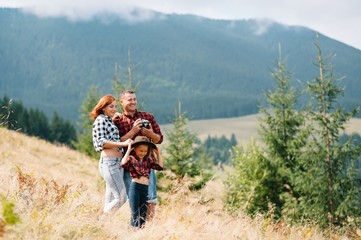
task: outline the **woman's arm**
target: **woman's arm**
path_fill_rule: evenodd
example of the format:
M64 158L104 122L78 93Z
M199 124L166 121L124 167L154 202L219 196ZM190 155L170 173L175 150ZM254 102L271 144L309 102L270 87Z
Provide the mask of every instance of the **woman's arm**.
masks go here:
M119 142L110 140L111 136L109 134L108 130L108 126L109 120L105 119L106 118L102 116L98 116L95 120L93 124L92 134L93 136L93 142L95 149L99 152L103 150L104 149L109 149L121 147L126 147L128 144L128 140L121 141Z
M120 147L124 147L128 146L128 143L132 141L129 139L127 140L122 142L118 142L110 141L109 140L104 142L103 148L106 149Z

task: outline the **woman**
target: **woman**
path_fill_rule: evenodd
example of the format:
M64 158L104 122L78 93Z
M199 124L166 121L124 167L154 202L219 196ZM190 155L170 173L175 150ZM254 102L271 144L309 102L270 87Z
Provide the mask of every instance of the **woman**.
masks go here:
M132 180L129 190L129 199L131 211L131 226L136 228L140 228L144 227L146 221L147 209L147 201L149 180L151 169L158 170L163 170L163 163L161 155L159 150L154 143L151 142L147 137L143 136L137 136L132 143L130 143L127 151L125 155L122 160L122 167L126 169L130 173ZM154 151L157 157L158 162L155 162L154 159L149 156L152 151Z
M125 203L127 198L123 178L123 170L120 165L121 159L123 155L123 147L126 147L132 140L129 139L124 142L120 141L118 128L113 124L112 119L117 110L116 99L111 95L104 95L99 101L90 113L91 118L94 119L92 134L93 141L93 145L96 151L100 153L99 168L101 176L104 178L106 185L104 209L103 210L105 214L110 212L115 207L120 208Z

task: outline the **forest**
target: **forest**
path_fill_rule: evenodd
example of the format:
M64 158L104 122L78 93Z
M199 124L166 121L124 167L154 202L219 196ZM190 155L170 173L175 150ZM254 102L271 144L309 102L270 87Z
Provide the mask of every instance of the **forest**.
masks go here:
M39 18L16 9L0 9L0 54L0 98L5 96L23 103L25 107L42 110L50 119L54 111L74 124L79 120L80 107L91 86L95 86L102 94L108 93L114 79L119 79L127 86L130 70L133 83L139 85L139 99L145 103L144 107L155 115L160 123L169 123L179 99L190 120L235 117L257 113L259 105L264 103L264 93L271 87L272 77L269 70L277 56L280 44L295 78L297 87L302 88L306 81L310 81L317 72L313 67L315 32L311 29L294 26L284 26L274 22L264 34L258 36L254 31L258 26L255 20L242 20L238 21L214 20L188 15L160 15L149 21L130 23L115 16L104 16L87 21L71 22L64 18ZM344 85L345 91L340 100L345 108L351 109L361 102L359 91L361 87L361 51L319 34L319 40L323 47L323 52L335 54L335 75L345 77ZM307 95L300 98L299 107L307 100Z

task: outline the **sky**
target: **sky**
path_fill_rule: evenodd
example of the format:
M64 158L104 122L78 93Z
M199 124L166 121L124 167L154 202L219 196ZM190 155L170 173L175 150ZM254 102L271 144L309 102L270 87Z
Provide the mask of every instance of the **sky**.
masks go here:
M361 50L361 0L344 0L340 1L324 0L54 0L0 0L0 7L21 7L24 11L35 14L41 17L64 16L73 21L90 19L96 15L106 12L119 13L122 17L131 21L147 20L153 17L151 11L147 11L147 9L164 13L191 14L213 19L235 20L252 19L271 20L286 25L307 27L331 38ZM135 7L145 9L134 14Z

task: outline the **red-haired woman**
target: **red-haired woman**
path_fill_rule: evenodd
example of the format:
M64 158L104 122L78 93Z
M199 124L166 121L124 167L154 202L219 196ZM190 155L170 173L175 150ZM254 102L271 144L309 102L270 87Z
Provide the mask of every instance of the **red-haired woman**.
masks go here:
M113 123L112 118L117 111L116 99L111 95L104 95L99 101L90 113L91 118L94 119L92 133L93 145L96 151L100 153L99 168L101 176L104 178L106 185L104 209L103 208L104 213L108 213L115 207L120 208L125 203L127 198L123 177L124 172L120 165L121 160L123 156L123 147L126 147L131 140L130 139L121 143L118 128Z

